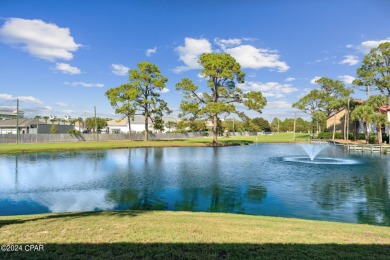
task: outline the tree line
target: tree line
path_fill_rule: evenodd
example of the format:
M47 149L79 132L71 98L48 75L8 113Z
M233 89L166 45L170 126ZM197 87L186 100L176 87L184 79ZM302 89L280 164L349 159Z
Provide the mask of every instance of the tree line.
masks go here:
M293 107L301 110L311 115L311 125L313 137L314 131L316 125L323 125L330 116L335 114L341 110L345 109L346 111L343 129L343 138L348 140L349 126L348 122L351 120L360 121L363 123L365 138L368 142L369 134L369 126L371 123L375 125L378 135L378 142L382 143L382 128L389 123L386 115L387 109L390 105L390 42L386 42L371 50L364 58L362 62L362 66L358 68L356 72L357 76L353 82L351 87L347 87L342 81L323 77L315 81L320 87L316 89L312 90L298 101L293 104ZM355 89L363 87L367 93L367 101L354 100L351 96ZM335 139L336 131L336 115L333 119L332 139ZM370 90L378 90L381 94L370 96Z
M236 114L241 118L247 118L246 114L236 109L236 104L241 103L248 109L261 113L267 102L260 91L254 91L244 92L236 86L239 83L244 83L245 73L241 70L241 66L233 57L228 54L214 53L206 53L201 55L198 62L202 68L200 74L207 82L202 90L190 78L184 78L179 82L175 86L177 90L183 93L183 98L180 105L181 112L179 118L193 123L197 120L208 120L212 122L213 146L218 145L218 132L221 127L221 117L224 115ZM168 107L167 102L162 99L160 94L164 89L168 79L161 74L159 68L155 65L146 61L138 63L138 69L129 70L129 82L110 89L105 93L116 113L121 115L129 121L129 138L131 139L131 122L136 114L144 117L145 130L144 140L148 140L149 120L152 122L155 129L161 128L164 123L162 119L164 114L169 114L172 112Z

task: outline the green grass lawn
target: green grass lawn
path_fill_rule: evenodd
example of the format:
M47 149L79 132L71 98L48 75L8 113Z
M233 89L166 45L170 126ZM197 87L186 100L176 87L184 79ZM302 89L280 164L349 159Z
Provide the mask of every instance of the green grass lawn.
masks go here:
M107 211L102 212L70 213L4 217L0 217L0 245L15 244L24 246L31 244L44 245L44 252L10 252L0 251L0 259L22 258L53 259L89 259L93 258L110 259L146 258L151 259L172 258L181 259L185 258L198 259L245 259L252 258L297 259L305 258L322 259L385 259L390 257L390 227L386 227L284 218L251 216L231 214L157 211Z
M104 149L130 148L141 147L170 147L193 146L210 146L212 142L212 137L206 137L204 138L174 139L172 140L140 141L128 141L124 140L118 141L84 142L45 143L13 144L0 144L0 154L36 152L61 151L83 150ZM223 144L229 145L234 144L238 145L243 144L248 144L256 142L261 143L290 143L294 142L292 133L280 133L280 134L256 136L243 136L237 137L219 138L219 141ZM309 139L309 134L297 134L295 142L307 142Z

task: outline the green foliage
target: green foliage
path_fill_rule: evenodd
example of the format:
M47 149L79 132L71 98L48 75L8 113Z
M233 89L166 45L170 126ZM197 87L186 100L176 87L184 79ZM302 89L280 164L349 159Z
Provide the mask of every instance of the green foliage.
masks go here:
M260 130L266 132L270 132L271 130L270 124L269 123L266 119L257 117L252 119L252 123L259 127Z
M86 119L86 123L85 125L87 129L93 132L95 132L96 126L97 124L97 130L98 132L102 129L106 127L107 127L107 119L98 117L96 117L96 124L95 121L95 117L91 117L93 118L88 118Z
M374 144L378 143L378 139L376 135L374 133L370 133L369 136L368 140L369 144Z
M72 129L68 131L68 134L77 135L82 133L80 131L75 129Z
M333 80L329 78L323 77L316 81L317 84L320 84L320 89L315 89L311 91L297 102L293 104L293 107L297 108L311 115L312 117L312 131L314 136L314 128L316 124L322 125L326 122L326 117L347 106L348 101L350 98L350 94L353 92L352 89L345 87L344 83L338 80Z
M162 119L164 113L170 114L171 111L164 100L160 98L160 92L163 90L168 79L161 74L159 68L155 65L146 61L138 63L138 69L129 70L129 83L120 86L116 88L110 89L105 93L111 104L115 109L115 113L124 115L129 121L133 120L135 115L137 114L145 116L145 127L146 129L144 137L145 142L148 138L149 126L149 118L153 123L155 130L164 130L164 123ZM129 128L129 133L132 131Z
M173 121L167 121L169 122L165 123L165 126L168 130L168 132L171 132L172 130L177 128L177 123Z
M320 139L332 139L333 135L333 133L331 132L322 132L318 134L317 138ZM339 132L336 132L335 135L335 139L343 139L343 133Z
M243 103L249 109L260 112L266 104L266 99L262 96L261 92L250 92L244 93L240 88L236 87L236 83L243 83L245 75L241 70L240 64L234 58L228 54L214 53L206 53L201 55L199 62L202 67L201 76L206 79L209 92L198 93L198 87L190 79L185 78L176 84L176 89L184 92L184 98L180 106L182 113L178 116L190 120L194 120L198 118L202 118L212 120L213 124L213 144L216 146L218 133L222 130L223 126L219 123L219 118L222 114L241 113L236 110L235 103Z
M50 129L50 133L52 134L56 134L58 131L57 125L53 124L52 125Z
M378 47L372 49L364 58L361 67L357 69L357 79L353 81L353 84L357 86L364 86L368 91L370 86L373 86L384 94L389 97L390 95L390 42L381 43Z

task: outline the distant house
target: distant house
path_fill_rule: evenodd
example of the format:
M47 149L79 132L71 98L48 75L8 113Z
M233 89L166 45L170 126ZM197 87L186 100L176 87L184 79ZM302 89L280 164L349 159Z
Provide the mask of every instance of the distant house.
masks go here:
M17 117L17 111L0 111L0 120L11 119L13 119ZM23 118L24 117L24 113L23 111L19 111L19 118Z
M129 131L129 125L127 119L122 119L118 120L111 120L107 122L107 133L128 133ZM141 132L145 131L145 124L144 117L142 116L135 116L134 120L131 121L131 131L134 132ZM173 122L177 122L177 119L169 117L163 117L164 124L170 121ZM152 121L149 119L148 123L149 125L149 131L156 131L154 130ZM165 126L165 131L162 132L164 132L167 130Z
M335 123L336 132L343 132L344 130L344 124L346 119L347 109L343 108L335 113L328 117L327 118L326 123L326 127L328 131L333 131L333 124ZM349 131L356 133L364 133L364 127L362 122L358 121L353 121L351 118L349 121ZM387 115L388 120L390 117L390 107L388 106L382 106L378 109L384 114L388 114ZM369 131L370 132L376 133L376 128L374 124L370 124ZM353 100L354 103L361 104L359 105L364 104L364 100Z
M19 118L19 134L45 134L50 133L51 126L53 125L34 119ZM17 119L10 119L8 120L0 120L0 134L17 134ZM75 128L71 125L56 125L57 129L57 133L66 133Z

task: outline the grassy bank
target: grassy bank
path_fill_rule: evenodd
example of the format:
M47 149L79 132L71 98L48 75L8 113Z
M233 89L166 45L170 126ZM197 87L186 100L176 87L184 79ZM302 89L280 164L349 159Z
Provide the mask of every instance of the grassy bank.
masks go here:
M0 144L0 154L38 152L84 150L105 149L131 148L142 147L167 147L202 146L210 146L213 138L208 137L206 138L176 139L174 140L142 141L113 141L91 142L44 143L14 144ZM252 142L266 143L270 142L277 143L290 143L294 142L292 133L281 133L281 134L258 136L245 136L239 137L219 138L219 141L223 144L228 145L237 144L235 145L254 143ZM296 142L304 142L308 140L309 136L306 134L297 134Z
M0 244L16 244L24 246L30 244L43 244L45 252L8 252L0 251L0 258L5 259L25 257L42 259L47 258L57 259L80 258L152 258L239 258L244 259L257 257L282 259L301 258L352 259L383 258L390 257L390 227L385 227L270 217L262 217L228 214L155 211L122 211L120 212L96 212L0 217Z

